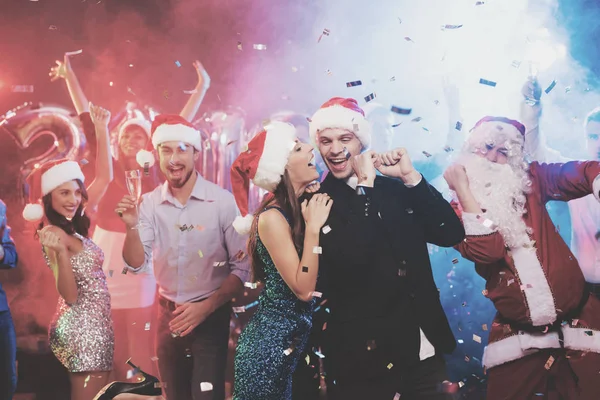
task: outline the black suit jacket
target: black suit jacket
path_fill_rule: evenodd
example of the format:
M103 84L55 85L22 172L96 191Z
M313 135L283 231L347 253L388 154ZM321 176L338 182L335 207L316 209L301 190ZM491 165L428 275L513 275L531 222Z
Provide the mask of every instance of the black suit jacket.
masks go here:
M327 372L334 378L360 376L364 378L389 373L393 368L400 369L418 361L420 345L419 326L439 353L451 353L456 344L439 299L439 292L434 282L426 243L450 248L465 238L463 226L450 205L443 198L440 193L423 179L416 187L408 188L400 180L384 177L377 177L373 188L365 188L365 194L360 195L345 183L329 174L321 185L320 192L326 193L335 201L326 226L320 236L322 251L320 258L320 288L328 302L329 317L323 345L327 362Z

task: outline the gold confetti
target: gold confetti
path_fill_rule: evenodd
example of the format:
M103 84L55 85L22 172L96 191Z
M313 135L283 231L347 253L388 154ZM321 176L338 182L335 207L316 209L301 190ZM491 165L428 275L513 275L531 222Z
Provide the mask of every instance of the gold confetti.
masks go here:
M203 252L200 250L198 250L198 254L200 258L201 258L205 257L203 256Z
M392 370L391 369L393 366L392 362L391 364L390 362L387 366L388 370Z

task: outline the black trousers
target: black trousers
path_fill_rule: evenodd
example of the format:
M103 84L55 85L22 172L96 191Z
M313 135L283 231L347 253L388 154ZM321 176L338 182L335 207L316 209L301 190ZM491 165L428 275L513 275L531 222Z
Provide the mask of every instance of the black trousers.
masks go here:
M445 361L442 356L435 356L428 359L421 361L414 365L395 375L389 375L384 378L377 378L365 380L358 380L354 378L346 381L341 379L333 384L328 382L327 391L329 400L392 400L396 399L407 400L450 400L454 398L452 394L446 392L443 382L448 380Z
M169 323L174 317L173 312L176 307L174 303L159 296L159 304L156 343L156 348L160 378L163 385L163 394L167 400L224 400L225 394L225 375L227 356L231 307L229 303L221 307L212 314L190 334L184 337L173 337L169 328ZM201 391L201 383L209 383L213 386L211 391Z
M16 361L16 335L10 310L0 311L0 400L11 400L17 384Z

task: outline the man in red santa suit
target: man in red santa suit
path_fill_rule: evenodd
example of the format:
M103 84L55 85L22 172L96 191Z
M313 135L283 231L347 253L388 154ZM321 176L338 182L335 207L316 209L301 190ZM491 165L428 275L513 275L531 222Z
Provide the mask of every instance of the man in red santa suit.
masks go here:
M444 176L456 198L453 204L465 227L466 238L457 248L465 258L474 262L477 273L487 281L483 294L493 302L497 311L489 336L489 343L484 352L483 363L489 377L487 399L600 399L600 301L584 289L585 280L575 258L552 224L545 207L549 200L567 201L592 194L600 201L600 163L595 161L558 164L526 163L523 156L524 126L516 121L499 117L485 117L476 124L456 163L447 168Z

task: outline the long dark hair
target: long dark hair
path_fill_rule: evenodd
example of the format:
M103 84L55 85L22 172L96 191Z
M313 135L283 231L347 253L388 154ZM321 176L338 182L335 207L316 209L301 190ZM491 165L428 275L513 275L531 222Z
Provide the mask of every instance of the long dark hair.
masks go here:
M70 235L77 233L84 237L87 237L90 225L90 220L88 216L82 213L82 211L88 199L88 194L84 184L80 179L75 179L81 191L83 200L77 209L74 216L71 221L67 220L64 216L55 211L52 205L51 193L47 193L42 199L46 221L51 225L57 226ZM44 220L38 225L38 230L41 230L44 226Z
M292 239L297 252L301 256L303 247L304 233L304 220L302 215L300 203L286 169L281 181L276 188L273 194L265 196L259 207L255 212L248 242L248 251L251 257L251 268L253 281L264 281L265 277L264 265L257 251L258 227L258 216L265 208L271 205L276 205L280 207L289 221L291 227Z

